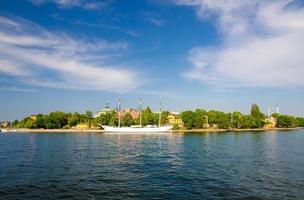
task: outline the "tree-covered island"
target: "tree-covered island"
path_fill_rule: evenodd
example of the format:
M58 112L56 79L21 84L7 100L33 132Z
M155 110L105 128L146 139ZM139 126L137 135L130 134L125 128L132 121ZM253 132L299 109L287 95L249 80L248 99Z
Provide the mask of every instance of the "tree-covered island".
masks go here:
M287 128L304 127L304 118L287 115L282 115L278 113L272 113L271 115L267 116L261 112L258 105L253 104L251 108L250 114L247 115L240 112L234 112L226 113L221 111L211 110L208 111L200 108L195 110L189 110L178 113L174 113L167 111L162 111L161 125L172 124L175 130L210 129L237 129L280 128ZM14 128L42 129L101 129L101 125L118 126L118 115L120 115L121 121L121 126L130 126L139 124L139 111L134 109L128 109L118 112L117 109L107 109L94 116L92 112L88 111L82 114L77 112L73 113L67 113L58 111L45 114L32 115L21 120L16 120L12 122L11 127ZM158 120L159 113L151 111L150 107L147 107L141 111L142 119L142 125L158 124Z

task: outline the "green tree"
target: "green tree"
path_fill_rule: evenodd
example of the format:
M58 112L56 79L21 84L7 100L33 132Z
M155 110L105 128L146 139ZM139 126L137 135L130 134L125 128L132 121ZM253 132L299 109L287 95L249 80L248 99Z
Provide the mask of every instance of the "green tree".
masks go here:
M243 123L243 115L239 112L233 112L232 117L232 127L234 128L238 128L238 129L242 127Z
M48 114L45 118L45 127L48 129L58 129L62 128L66 125L67 125L68 120L67 118L67 114L64 113L59 111L55 111L57 112L52 112Z
M24 118L23 120L21 120L19 124L20 128L28 128L30 129L35 128L35 124L33 119L29 117Z
M251 116L255 118L265 118L265 115L261 112L260 111L259 106L256 104L252 104L251 111Z
M229 114L225 114L224 112L212 110L207 113L208 119L208 121L211 126L216 125L218 126L216 127L223 129L227 129L229 127L230 123L230 118L231 118Z
M14 120L12 123L12 127L15 128L19 128L19 121L18 120Z
M246 115L242 117L244 118L243 119L242 123L241 128L257 128L256 121L251 115Z
M277 119L277 126L280 128L292 128L297 126L297 121L295 117L287 115L279 115L279 117Z
M218 128L225 129L229 128L231 119L230 114L226 114L224 113L220 115L219 116Z
M159 118L155 116L159 116L153 113L149 106L144 110L142 112L142 124L145 125L151 125L156 124L156 118Z
M102 114L92 120L92 122L93 124L98 126L107 125L112 125L117 126L118 124L117 113L114 109L113 111L105 113Z
M90 111L86 111L85 115L88 120L92 119L93 117L93 113Z
M179 124L173 124L172 130L179 130L181 128L177 125Z
M168 123L168 119L169 111L163 111L161 114L161 125L167 124Z
M298 117L296 118L297 122L297 126L300 127L304 127L304 118L300 117Z
M73 127L80 123L81 119L81 114L77 112L76 112L72 114L68 117L68 125L71 127Z
M36 128L35 125L34 121L30 118L28 118L24 124L25 129L26 128L30 128L31 129Z
M194 114L193 124L194 122L194 127L198 129L203 128L203 126L206 121L206 116L205 118L206 112L206 111L202 109L196 109L193 114Z
M104 125L110 125L110 123L111 119L116 117L117 119L117 113L114 109L112 112L107 112L105 115L105 120L106 124Z
M260 110L257 104L253 104L251 108L251 115L255 120L256 128L262 128L264 126L265 122L265 115L261 112L260 111Z
M122 125L125 126L130 126L134 124L134 121L130 113L126 113L123 118L122 121Z
M86 111L85 116L85 120L89 128L91 128L93 117L93 113L90 111Z
M279 113L273 113L271 116L277 119L280 115Z
M117 115L112 115L110 119L109 124L111 126L118 126L118 120Z
M44 116L41 114L40 114L36 116L35 127L38 128L45 128L45 116Z
M92 123L96 126L108 125L108 122L105 114L102 114L92 120Z
M185 127L187 128L185 129L193 129L195 127L194 120L194 112L189 110L187 111L185 111L180 114Z

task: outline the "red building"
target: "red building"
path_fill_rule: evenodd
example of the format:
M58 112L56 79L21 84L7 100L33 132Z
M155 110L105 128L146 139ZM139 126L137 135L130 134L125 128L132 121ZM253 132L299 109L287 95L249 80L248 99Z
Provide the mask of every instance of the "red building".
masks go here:
M130 108L128 108L121 110L119 113L121 118L122 118L128 113L130 113L131 116L134 121L135 119L139 118L139 114L140 114L139 110Z

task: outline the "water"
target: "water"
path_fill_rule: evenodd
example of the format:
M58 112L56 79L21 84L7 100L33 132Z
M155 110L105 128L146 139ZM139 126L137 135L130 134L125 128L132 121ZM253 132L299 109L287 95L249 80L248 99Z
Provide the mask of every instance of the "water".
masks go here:
M282 132L232 133L153 135L107 135L90 133L80 134L42 133L44 134L24 133L0 134L0 199L304 199L304 130Z

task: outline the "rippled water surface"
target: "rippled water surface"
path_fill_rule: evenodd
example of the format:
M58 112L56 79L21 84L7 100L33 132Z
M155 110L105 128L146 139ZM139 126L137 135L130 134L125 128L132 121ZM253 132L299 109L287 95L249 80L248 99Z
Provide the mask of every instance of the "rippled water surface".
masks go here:
M90 133L82 134L45 133L41 134L33 133L22 133L0 134L0 199L161 199L304 199L304 130L282 132L238 133L187 134L157 135L107 135Z

